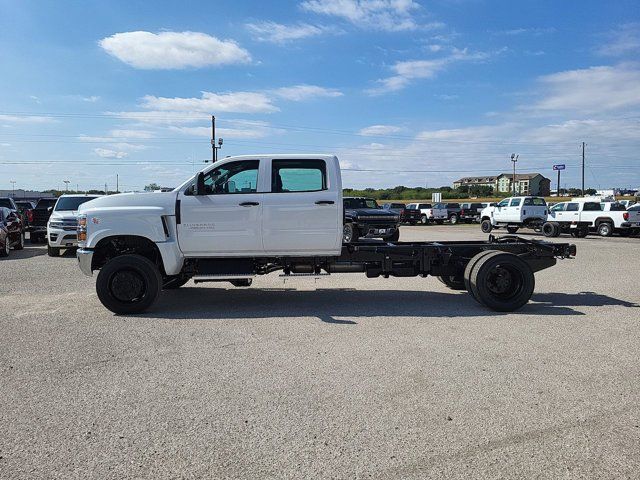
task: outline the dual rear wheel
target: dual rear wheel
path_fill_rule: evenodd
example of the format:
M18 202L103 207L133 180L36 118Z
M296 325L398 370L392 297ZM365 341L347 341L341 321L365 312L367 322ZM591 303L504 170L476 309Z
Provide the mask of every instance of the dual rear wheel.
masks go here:
M463 275L438 277L440 281L453 290L467 290L476 301L495 311L510 312L518 309L529 301L533 293L535 285L535 279L533 271L527 263L516 255L510 253L492 250L480 252L468 262Z

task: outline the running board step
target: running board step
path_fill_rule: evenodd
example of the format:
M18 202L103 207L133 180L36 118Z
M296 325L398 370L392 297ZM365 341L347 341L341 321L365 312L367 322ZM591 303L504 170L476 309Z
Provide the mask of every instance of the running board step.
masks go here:
M290 274L280 274L279 277L313 277L328 276L331 274L329 273L292 273Z
M195 282L218 281L234 280L247 279L252 279L256 275L244 274L202 274L196 275L192 278Z

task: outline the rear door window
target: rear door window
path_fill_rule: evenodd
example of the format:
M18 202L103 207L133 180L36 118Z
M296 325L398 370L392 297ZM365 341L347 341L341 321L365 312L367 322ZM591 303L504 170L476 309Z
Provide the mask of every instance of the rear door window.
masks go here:
M326 165L323 160L273 160L272 165L272 184L271 191L275 193L304 192L310 192L327 190Z

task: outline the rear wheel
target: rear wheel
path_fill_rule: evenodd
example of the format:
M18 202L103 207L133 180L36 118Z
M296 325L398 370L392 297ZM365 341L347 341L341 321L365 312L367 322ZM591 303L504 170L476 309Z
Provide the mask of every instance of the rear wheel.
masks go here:
M420 221L422 224L426 224L428 223L428 219L426 215L422 214L424 215L421 215Z
M356 226L349 222L344 224L343 229L343 243L352 243L358 239L358 230Z
M53 257L59 257L60 255L60 251L61 249L56 247L52 247L49 245L47 245L47 252L48 256Z
M437 276L438 280L444 284L449 288L453 290L466 290L465 282L463 275L455 275L453 276Z
M531 267L524 261L514 254L494 251L479 259L472 268L469 280L470 290L476 300L493 310L507 312L514 311L526 304L530 299L533 293L535 285L535 278Z
M156 302L162 287L162 277L157 266L147 258L136 254L129 254L116 257L106 263L99 272L96 283L96 289L99 299L106 308L117 314L127 314L140 313L146 310Z
M589 231L588 229L582 229L571 230L573 231L571 233L573 237L580 238L584 238L588 235Z
M519 227L507 227L507 232L510 234L516 234L519 229Z
M8 257L10 252L10 250L9 239L7 235L5 238L4 244L2 248L0 248L0 257Z
M471 273L476 264L485 256L495 252L490 250L489 251L485 250L480 252L470 259L464 270L463 278L465 285L465 289L478 301L479 301L472 290L470 281L471 277Z
M493 227L490 220L486 219L481 222L481 229L483 233L489 233L492 231Z
M547 222L543 224L542 228L542 232L544 236L549 237L556 237L560 235L560 228L558 224L553 222Z
M453 225L457 224L459 221L459 217L455 214L453 214L449 219L450 223Z
M599 235L603 237L608 237L612 236L613 232L613 226L608 222L603 222L598 225L597 230Z

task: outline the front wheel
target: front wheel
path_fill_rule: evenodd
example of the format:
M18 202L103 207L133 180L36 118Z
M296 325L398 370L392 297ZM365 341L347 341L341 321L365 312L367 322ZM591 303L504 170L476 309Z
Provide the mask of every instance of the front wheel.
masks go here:
M585 238L588 234L589 233L588 229L574 229L576 230L572 230L571 235L576 238Z
M458 216L454 214L449 219L450 223L453 225L454 225L458 224L459 220L459 218Z
M345 223L343 227L343 243L348 244L354 242L358 239L358 230L356 226L351 223Z
M507 232L510 234L516 234L519 229L519 227L507 227Z
M4 244L2 248L0 248L0 257L8 257L10 252L10 249L9 238L7 235L5 238Z
M483 233L489 233L492 231L493 227L490 220L486 219L481 222L481 229Z
M105 307L116 314L131 314L144 312L156 302L162 289L162 277L157 266L147 258L136 254L129 254L116 257L105 264L99 272L96 283L97 296Z
M47 252L48 256L53 257L59 257L60 255L60 251L61 249L56 247L52 247L49 245L47 245Z
M428 219L426 215L422 214L424 215L421 215L421 217L420 221L422 224L426 224L428 223Z
M542 232L544 236L549 237L558 237L560 234L560 227L557 223L553 222L547 222L543 224L542 228Z
M24 234L22 233L21 232L18 243L14 246L15 251L16 250L23 250L25 241Z

